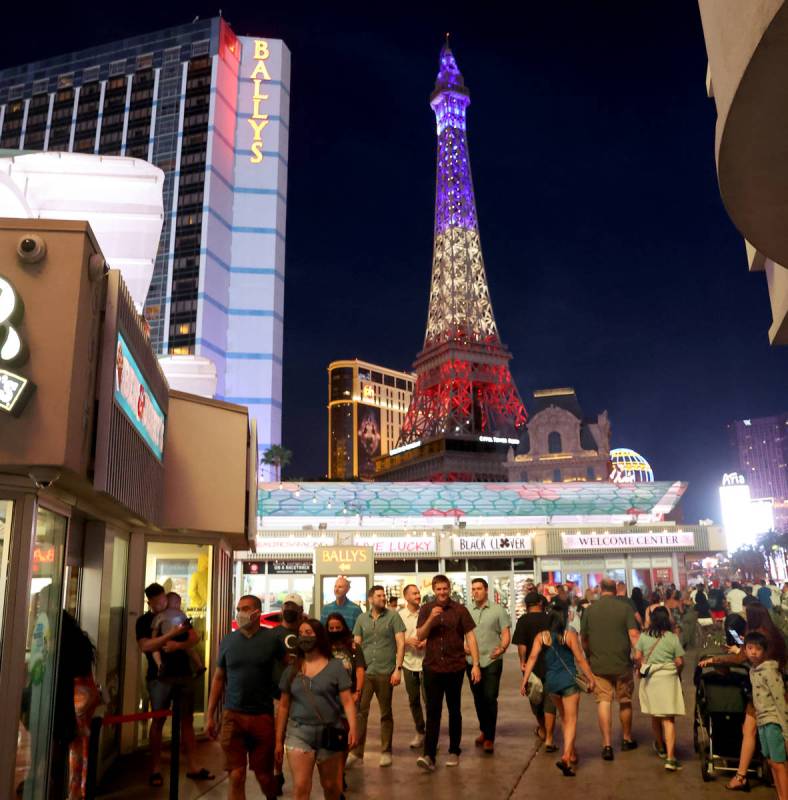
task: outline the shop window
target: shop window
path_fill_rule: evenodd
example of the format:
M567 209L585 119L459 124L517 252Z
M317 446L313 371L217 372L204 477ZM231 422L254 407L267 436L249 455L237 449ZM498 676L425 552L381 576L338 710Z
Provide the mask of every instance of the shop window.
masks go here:
M420 573L429 572L437 574L439 570L439 559L418 559L418 570Z
M10 554L10 545L14 504L11 500L0 500L0 644L2 642L4 615L4 608L6 597L6 584L8 572L8 561Z
M534 567L534 558L515 558L513 561L513 568L515 572L523 571L525 572L529 572L533 571Z
M562 445L561 436L559 432L553 431L548 434L548 452L552 454L555 453L562 453Z
M45 797L48 778L48 770L53 758L51 752L56 673L63 590L63 566L67 519L44 508L38 507L32 557L26 647L26 673L21 705L19 732L16 757L15 784L24 783L24 798Z
M376 573L416 572L416 559L393 559L391 560L375 560L374 567Z
M145 586L155 582L161 584L167 592L175 592L181 596L181 607L186 616L191 618L192 627L201 638L195 649L205 665L210 663L210 648L212 633L211 587L213 583L212 572L212 545L204 545L157 541L148 543L144 586L134 587L134 591L141 593ZM204 728L208 694L207 673L195 676L194 729L198 732ZM148 708L147 688L143 684L142 707ZM143 722L140 726L140 735L145 736L147 732L147 724ZM165 728L165 734L169 736L170 724L169 719Z
M468 559L468 569L470 573L479 572L510 571L511 567L511 560L507 558L489 558L485 559ZM471 573L471 580L475 576Z
M465 559L446 559L445 566L446 571L465 571L466 567L466 563Z

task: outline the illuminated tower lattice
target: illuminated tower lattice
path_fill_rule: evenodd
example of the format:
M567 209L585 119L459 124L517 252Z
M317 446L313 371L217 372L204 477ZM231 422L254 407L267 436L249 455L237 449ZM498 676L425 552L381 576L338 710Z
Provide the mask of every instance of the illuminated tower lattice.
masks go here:
M440 68L430 102L437 121L437 168L433 262L427 327L424 345L414 364L417 376L414 394L400 435L400 447L440 437L447 437L472 440L515 439L526 420L526 413L508 367L511 355L500 340L492 308L482 255L466 133L466 113L470 98L447 40L440 54ZM470 475L452 476L444 474L443 479Z

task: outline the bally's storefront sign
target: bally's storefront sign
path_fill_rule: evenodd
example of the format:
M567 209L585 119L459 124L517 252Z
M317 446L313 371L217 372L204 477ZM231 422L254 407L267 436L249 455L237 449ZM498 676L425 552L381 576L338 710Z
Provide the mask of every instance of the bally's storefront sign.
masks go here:
M165 416L157 402L122 336L118 334L115 365L114 398L116 402L158 460L161 461L163 456Z
M317 547L316 552L316 565L319 573L351 574L372 572L374 562L374 555L371 547L346 546L337 546L333 547Z
M354 536L354 544L358 546L367 546L372 548L375 556L407 557L432 556L437 555L436 544L436 536L428 534L416 534L409 536L393 536L389 537L359 534Z
M649 548L686 548L695 546L694 533L679 530L662 532L618 532L561 534L563 551L582 550L625 550Z
M527 534L506 534L502 535L478 535L474 536L456 535L452 536L452 553L458 555L464 555L482 553L498 554L527 553L532 552L532 536Z

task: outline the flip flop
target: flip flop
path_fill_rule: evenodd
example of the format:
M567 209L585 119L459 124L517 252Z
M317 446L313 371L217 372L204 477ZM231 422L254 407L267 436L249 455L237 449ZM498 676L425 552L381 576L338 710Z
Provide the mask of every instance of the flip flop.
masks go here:
M186 777L193 780L198 781L211 780L215 779L215 775L214 775L205 768L202 768L196 772L186 773Z
M149 785L152 787L162 787L164 782L162 774L158 772L152 773L149 777Z
M558 751L559 747L553 744L548 744L550 745L545 745L545 752L549 753L553 753Z

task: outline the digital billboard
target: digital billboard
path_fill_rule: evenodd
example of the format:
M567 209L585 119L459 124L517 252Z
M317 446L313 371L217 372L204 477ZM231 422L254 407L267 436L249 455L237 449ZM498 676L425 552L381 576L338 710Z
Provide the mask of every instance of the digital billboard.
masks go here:
M358 411L357 441L358 445L358 473L360 477L374 477L375 473L374 459L381 455L381 415L380 408L359 404Z

